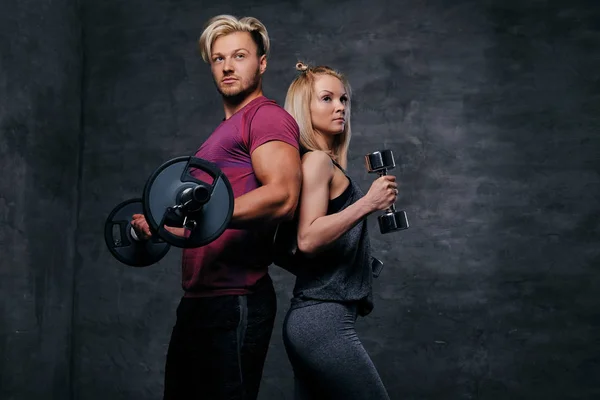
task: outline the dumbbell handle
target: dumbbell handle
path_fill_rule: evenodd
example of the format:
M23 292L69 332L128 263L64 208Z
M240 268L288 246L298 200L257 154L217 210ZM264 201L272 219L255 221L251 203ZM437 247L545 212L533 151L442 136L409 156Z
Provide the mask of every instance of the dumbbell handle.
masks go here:
M131 236L134 240L138 242L143 241L137 235L132 225L130 228L130 232Z
M199 210L210 199L210 192L209 188L205 185L200 184L192 188L187 188L182 191L179 195L179 199L180 207L186 212L194 212Z
M385 211L388 213L394 213L396 212L395 205L393 202ZM387 175L387 168L384 168L378 171L377 172L379 176L379 177Z

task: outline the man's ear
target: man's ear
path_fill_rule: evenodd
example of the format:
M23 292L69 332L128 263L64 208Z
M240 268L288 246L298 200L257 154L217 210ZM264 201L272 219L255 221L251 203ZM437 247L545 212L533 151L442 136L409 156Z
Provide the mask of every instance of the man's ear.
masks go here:
M260 58L260 72L262 75L265 71L267 67L267 60L266 55L262 55Z

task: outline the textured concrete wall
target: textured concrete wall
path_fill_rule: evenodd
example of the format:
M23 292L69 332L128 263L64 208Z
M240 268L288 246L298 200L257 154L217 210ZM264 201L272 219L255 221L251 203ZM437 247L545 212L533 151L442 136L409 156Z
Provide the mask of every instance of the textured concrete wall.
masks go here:
M594 366L591 316L599 301L592 290L599 255L592 243L598 236L598 182L597 89L598 11L583 4L496 2L417 2L366 2L239 3L215 7L190 1L156 3L147 8L142 1L86 3L86 67L84 202L81 223L93 227L82 239L83 270L78 279L79 393L85 398L159 398L165 353L179 295L179 253L175 248L162 262L145 270L132 270L112 261L100 239L100 220L119 201L139 195L149 172L171 157L193 152L222 119L222 109L208 71L196 52L195 41L208 17L223 12L259 17L267 26L274 44L265 83L265 93L282 103L298 59L330 65L346 72L354 89L354 129L349 170L367 190L373 178L365 172L362 155L384 147L396 151L402 191L398 206L406 209L412 225L409 231L383 236L378 233L375 217L370 220L373 244L387 266L375 286L377 306L372 315L358 322L359 332L393 398L500 398L563 397L590 394L589 367ZM291 399L291 374L279 333L293 282L289 274L273 268L279 296L279 315L264 376L261 399Z
M268 26L273 45L265 82L265 94L282 103L298 59L332 66L345 72L353 87L353 127L349 171L366 191L374 178L364 170L363 155L376 149L391 148L396 154L401 192L397 207L406 210L412 227L404 232L381 236L374 215L369 221L373 246L386 265L375 285L376 308L371 315L357 322L357 329L393 399L513 399L525 398L577 399L598 396L598 297L600 165L599 117L600 101L600 7L591 1L459 1L231 2L214 5L191 1L157 2L104 0L83 2L83 158L75 276L68 245L76 210L75 195L78 103L68 103L78 88L76 53L60 52L60 45L40 48L46 59L39 65L27 59L33 52L21 43L21 36L2 36L1 102L3 170L19 171L0 179L3 257L1 319L2 386L28 400L41 389L26 384L42 365L53 373L43 374L50 398L62 399L66 387L71 278L76 279L72 377L75 399L161 399L165 352L180 295L180 251L173 249L160 263L141 270L120 265L107 251L102 237L104 220L116 203L140 195L148 175L165 160L194 152L222 119L222 107L209 73L197 52L196 41L207 18L220 13L257 16ZM292 399L292 376L281 339L281 327L293 284L291 275L272 266L279 302L279 312L259 399ZM50 17L59 12L56 6L51 10L22 11L28 34L77 48L74 25L59 24ZM16 18L2 14L2 29L17 29ZM61 235L48 228L63 220ZM6 52L14 62L4 64Z
M68 399L70 376L70 342L74 270L73 249L76 218L79 141L80 134L81 28L76 2L69 0L45 1L3 0L0 6L0 129L0 397L4 400L45 399Z

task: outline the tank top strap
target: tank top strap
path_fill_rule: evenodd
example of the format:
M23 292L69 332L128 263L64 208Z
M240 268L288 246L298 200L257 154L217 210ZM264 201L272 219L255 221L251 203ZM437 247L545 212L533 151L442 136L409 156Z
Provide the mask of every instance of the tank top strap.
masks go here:
M332 158L330 157L331 160L333 164L341 170L344 174L344 175L348 176L346 172L343 167ZM314 151L302 147L300 150L300 155L302 156L305 154Z
M334 165L338 167L344 174L345 175L347 175L346 172L342 166L333 159L331 159Z

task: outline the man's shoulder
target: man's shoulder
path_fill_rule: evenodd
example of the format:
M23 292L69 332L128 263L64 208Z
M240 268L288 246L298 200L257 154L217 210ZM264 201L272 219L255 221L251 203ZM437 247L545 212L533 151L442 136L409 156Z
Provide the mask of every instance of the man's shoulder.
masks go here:
M273 99L268 98L264 96L257 101L256 101L251 110L248 110L249 114L255 116L259 116L259 118L267 117L268 118L280 118L289 119L293 120L293 117L278 103Z

